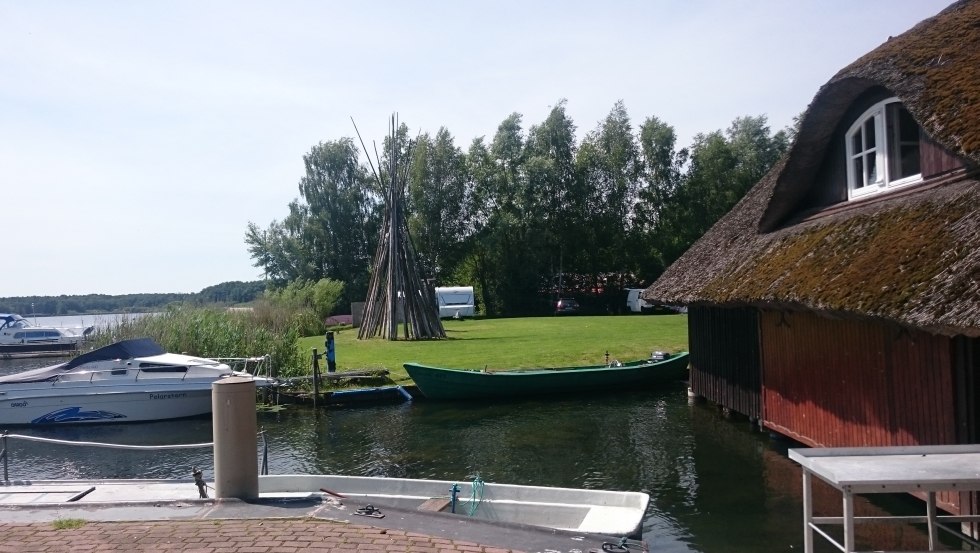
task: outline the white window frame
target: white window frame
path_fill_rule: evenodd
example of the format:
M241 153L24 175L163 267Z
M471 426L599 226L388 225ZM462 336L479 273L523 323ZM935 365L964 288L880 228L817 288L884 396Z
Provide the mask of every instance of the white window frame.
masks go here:
M893 180L889 174L888 154L894 149L887 142L888 138L886 130L888 126L886 109L889 104L898 103L898 99L893 97L879 102L872 106L856 119L845 134L847 183L848 189L848 199L853 200L922 181L922 172ZM863 184L867 170L859 175L854 168L854 159L867 155L873 151L875 155L876 179L875 183L867 183L860 187L856 186L859 178ZM866 141L862 143L863 150L859 152L854 151L853 138L865 125L868 120L874 120L875 144L873 149L866 148ZM895 140L901 140L898 135Z

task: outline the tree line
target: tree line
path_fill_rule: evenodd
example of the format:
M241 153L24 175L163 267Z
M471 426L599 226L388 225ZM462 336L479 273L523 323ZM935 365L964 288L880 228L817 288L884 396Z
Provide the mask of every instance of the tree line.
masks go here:
M249 303L263 296L266 286L264 281L243 282L239 281L229 281L205 288L197 293L149 293L114 295L95 294L77 295L11 297L0 298L0 313L15 313L27 317L32 315L43 316L51 316L108 313L142 313L160 311L172 304L183 303L206 305L235 305Z
M697 134L689 147L678 148L675 128L656 117L649 117L635 130L622 101L616 103L607 116L577 142L577 128L561 100L543 121L526 127L521 114L513 113L502 121L491 139L475 138L464 152L447 128L413 137L404 123L394 135L401 162L410 163L406 206L410 234L423 275L435 286L474 285L482 311L488 315L526 315L549 311L558 295L577 297L588 309L605 310L618 307L621 288L648 286L757 182L788 147L795 133L792 127L772 133L765 115L737 117L727 129ZM244 238L254 264L265 272L269 285L277 289L299 279L314 282L324 278L345 282L341 305L364 300L382 216L380 193L353 137L345 137L316 144L303 158L305 170L287 215L263 228L250 221ZM388 165L382 155L379 171Z

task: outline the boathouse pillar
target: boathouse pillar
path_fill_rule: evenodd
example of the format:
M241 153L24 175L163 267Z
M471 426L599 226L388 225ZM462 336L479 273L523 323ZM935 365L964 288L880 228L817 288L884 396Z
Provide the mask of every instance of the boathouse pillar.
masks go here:
M215 494L217 498L236 498L244 500L253 500L258 498L257 426L256 417L256 388L254 380L249 377L228 377L212 383L213 434Z

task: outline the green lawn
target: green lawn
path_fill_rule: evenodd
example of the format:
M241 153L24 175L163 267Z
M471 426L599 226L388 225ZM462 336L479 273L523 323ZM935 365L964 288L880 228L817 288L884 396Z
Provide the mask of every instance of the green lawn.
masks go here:
M412 361L441 366L480 369L486 367L498 369L603 364L607 350L611 359L625 361L646 358L655 350L674 352L687 350L687 315L635 315L631 316L576 316L497 319L444 320L448 340L415 341L357 340L357 329L346 330L335 335L335 348L338 371L375 368L387 368L393 380L399 384L409 380L401 364ZM306 353L314 348L324 352L324 337L315 336L300 339L300 347Z

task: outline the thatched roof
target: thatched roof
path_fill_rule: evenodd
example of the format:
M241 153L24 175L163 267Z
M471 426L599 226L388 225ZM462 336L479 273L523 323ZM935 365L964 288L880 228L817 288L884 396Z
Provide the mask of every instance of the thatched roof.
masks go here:
M804 116L795 146L746 196L642 295L649 300L680 304L751 305L822 311L838 315L882 318L944 334L980 335L980 188L976 168L980 167L980 0L960 1L901 35L894 37L841 71L819 90ZM843 114L860 95L875 87L883 87L898 97L932 140L963 161L967 169L941 180L803 217L800 206L810 190Z

